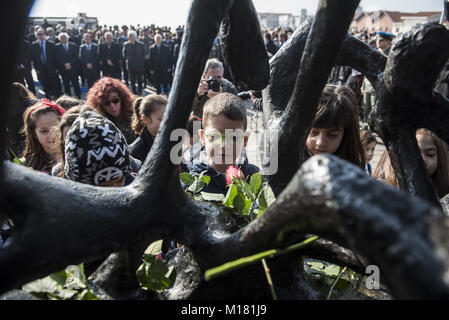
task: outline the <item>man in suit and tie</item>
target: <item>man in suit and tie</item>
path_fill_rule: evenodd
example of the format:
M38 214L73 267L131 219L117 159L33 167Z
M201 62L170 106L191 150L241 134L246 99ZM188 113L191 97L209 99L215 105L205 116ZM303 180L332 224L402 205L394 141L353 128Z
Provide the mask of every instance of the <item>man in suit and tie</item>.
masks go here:
M79 56L83 72L87 78L88 88L91 88L94 83L100 78L99 71L99 63L98 48L98 44L92 43L91 34L85 33L83 36L84 44L80 46L80 51Z
M71 84L74 88L75 94L78 98L82 98L81 97L80 87L78 78L79 70L79 64L78 49L75 43L69 42L69 37L67 33L60 33L59 38L60 43L56 44L55 48L56 52L56 57L58 64L58 68L62 77L64 86L64 90L65 94L71 96Z
M37 29L36 36L37 40L32 43L32 60L39 79L45 92L45 96L49 99L60 97L60 85L56 68L55 44L51 41L46 40L44 29Z
M126 61L131 83L132 90L134 94L142 95L143 85L144 81L145 65L145 52L143 43L137 40L137 35L135 31L130 31L128 34L129 41L125 42L123 48L123 55ZM136 87L135 82L138 81L138 87L136 92Z
M150 49L150 73L153 79L153 83L156 88L157 94L161 94L161 84L163 87L164 92L168 95L168 76L171 71L172 59L169 48L164 44L162 42L162 37L159 33L155 37L155 43Z
M110 32L106 32L104 36L105 42L99 45L99 56L101 67L102 72L104 77L112 77L121 80L121 62L122 54L121 49L119 44L114 41L113 34Z

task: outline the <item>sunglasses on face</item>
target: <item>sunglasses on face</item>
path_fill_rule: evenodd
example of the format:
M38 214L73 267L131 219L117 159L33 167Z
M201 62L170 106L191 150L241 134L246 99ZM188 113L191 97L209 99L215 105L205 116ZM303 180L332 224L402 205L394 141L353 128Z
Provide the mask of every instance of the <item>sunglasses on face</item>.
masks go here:
M205 136L209 143L216 145L221 145L224 141L226 145L227 144L231 143L235 144L237 143L241 144L245 136L245 132L235 132L231 134L225 135L221 134L221 132L217 131L207 131L209 132L205 132Z
M108 106L112 103L113 104L117 104L121 102L120 98L116 98L110 101L108 101L104 103L104 106Z

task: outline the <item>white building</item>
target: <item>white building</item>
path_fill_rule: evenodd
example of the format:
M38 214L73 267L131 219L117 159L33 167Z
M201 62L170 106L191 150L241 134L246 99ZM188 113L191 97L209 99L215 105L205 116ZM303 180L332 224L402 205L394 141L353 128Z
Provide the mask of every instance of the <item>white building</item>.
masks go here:
M98 24L98 19L95 17L89 17L84 13L78 13L76 17L28 17L28 25L32 26L37 25L42 25L44 22L44 18L46 18L48 23L54 27L59 24L68 28L72 27L72 28L76 27L79 23L82 18L86 25L86 29L90 29L95 30Z
M259 13L259 19L261 27L267 29L275 28L279 27L295 29L299 26L298 21L300 17L289 13Z
M407 32L416 26L420 26L429 22L439 22L441 14L439 13L424 13L422 14L405 14L401 17L401 21L393 24L394 31L398 34Z

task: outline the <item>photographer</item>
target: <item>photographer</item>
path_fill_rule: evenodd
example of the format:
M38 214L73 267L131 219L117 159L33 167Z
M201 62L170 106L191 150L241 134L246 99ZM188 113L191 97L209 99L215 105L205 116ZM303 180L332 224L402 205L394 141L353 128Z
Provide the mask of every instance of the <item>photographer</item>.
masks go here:
M223 64L217 59L213 58L208 60L205 67L200 83L197 90L197 94L193 102L193 114L199 117L202 117L203 107L207 100L215 96L220 93L224 92L228 92L237 95L237 91L235 86L228 80L223 77Z

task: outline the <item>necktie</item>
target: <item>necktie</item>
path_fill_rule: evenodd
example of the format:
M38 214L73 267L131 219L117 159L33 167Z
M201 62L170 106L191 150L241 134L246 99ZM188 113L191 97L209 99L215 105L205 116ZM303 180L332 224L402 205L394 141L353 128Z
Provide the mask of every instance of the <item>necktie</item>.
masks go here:
M65 50L68 51L68 44L65 44Z
M45 47L44 42L40 42L41 52L41 58L42 64L46 64L46 60Z

